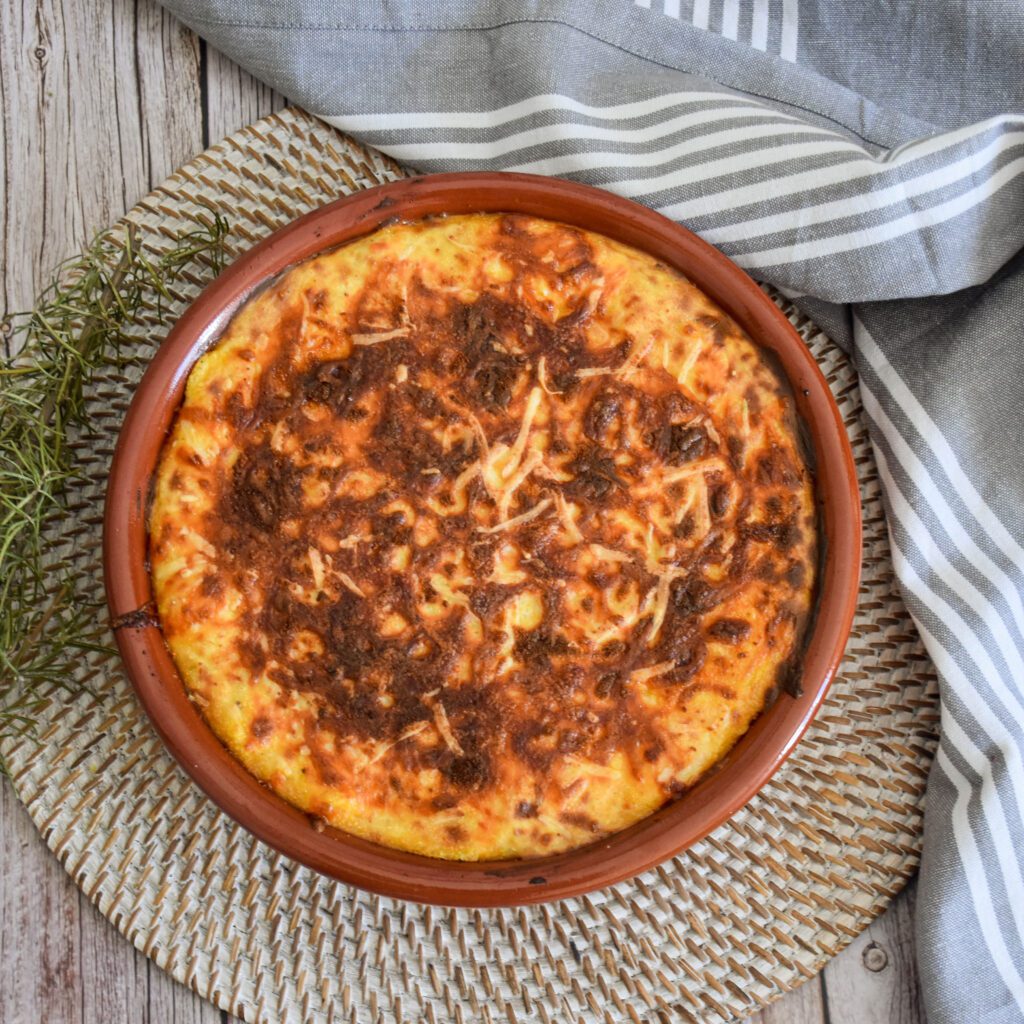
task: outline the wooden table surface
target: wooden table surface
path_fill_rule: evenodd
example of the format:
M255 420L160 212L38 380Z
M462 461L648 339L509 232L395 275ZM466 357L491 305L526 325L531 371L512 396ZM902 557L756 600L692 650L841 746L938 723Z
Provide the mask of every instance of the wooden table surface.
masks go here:
M212 143L284 105L285 100L208 47L150 0L115 0L110 4L80 0L0 0L0 101L4 110L0 158L4 200L0 209L0 310L26 309L56 263L77 250L96 231L114 221L173 170ZM0 1022L7 1024L209 1024L233 1020L160 971L122 937L81 894L40 839L7 779L0 780ZM814 980L749 1020L751 1024L922 1024L913 947L913 884L885 914Z

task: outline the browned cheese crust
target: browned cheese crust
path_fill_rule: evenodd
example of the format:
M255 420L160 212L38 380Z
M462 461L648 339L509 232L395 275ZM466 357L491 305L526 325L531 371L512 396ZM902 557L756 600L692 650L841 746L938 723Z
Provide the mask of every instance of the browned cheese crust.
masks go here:
M331 824L381 843L438 857L473 860L546 854L580 845L637 821L692 784L730 749L793 668L813 591L816 542L812 480L798 444L789 390L734 322L675 271L606 238L547 221L508 215L476 215L398 224L298 266L247 303L190 377L185 402L161 458L151 521L151 559L162 628L190 693L224 743L254 774L291 802Z

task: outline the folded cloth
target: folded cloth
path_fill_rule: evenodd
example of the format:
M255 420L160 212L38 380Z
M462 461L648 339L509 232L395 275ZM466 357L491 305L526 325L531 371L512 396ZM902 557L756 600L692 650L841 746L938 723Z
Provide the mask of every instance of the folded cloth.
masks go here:
M1024 610L1024 115L1024 25L1024 7L1004 1L869 5L809 0L441 0L428 5L375 0L167 0L166 5L213 45L313 113L420 171L502 169L574 177L648 204L695 230L759 279L780 287L854 352L887 505L895 565L904 596L941 677L942 737L929 780L917 921L922 988L931 1024L1024 1021Z

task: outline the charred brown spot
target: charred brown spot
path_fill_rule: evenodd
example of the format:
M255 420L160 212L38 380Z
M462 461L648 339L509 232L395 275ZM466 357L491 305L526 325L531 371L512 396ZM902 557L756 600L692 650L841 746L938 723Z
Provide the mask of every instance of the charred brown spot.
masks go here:
M615 394L605 391L597 394L592 400L586 411L583 422L583 431L588 438L597 444L611 448L612 428L619 424L622 412L620 398Z
M729 486L723 483L718 485L712 489L709 495L709 507L711 514L714 518L719 519L725 515L729 508L731 503Z
M703 315L695 318L695 323L705 328L709 333L714 344L719 347L723 346L731 331L731 323L726 317Z
M541 628L518 634L514 647L515 654L523 663L533 666L544 666L549 664L551 658L571 653L572 649L566 639L549 629Z
M782 691L795 698L802 696L803 692L801 664L797 661L791 659L780 664L776 674L776 683Z
M357 346L346 359L324 361L312 366L301 383L301 394L306 400L326 405L342 419L360 419L366 414L359 404L382 380L390 377L399 363L413 358L408 346L396 340L385 346Z
M470 598L470 606L474 613L484 620L488 619L499 609L503 606L512 591L507 585L484 583L474 588ZM490 568L492 546L488 545L488 558L481 560L481 567Z
M160 625L156 607L152 602L148 602L138 609L112 618L111 627L115 632L122 629L133 629Z
M783 551L788 551L800 541L801 533L798 525L792 518L776 523L748 523L743 528L743 535L749 540L771 544Z
M570 729L562 732L559 736L557 744L557 748L561 753L566 754L572 753L580 749L585 745L586 739L584 734L575 730Z
M600 828L591 816L576 812L562 812L559 816L560 820L573 827L596 833Z
M673 668L670 672L658 678L670 683L677 683L689 681L700 671L704 664L706 656L706 645L701 637L685 637L677 644L672 652Z
M396 477L417 489L431 489L448 476L456 475L471 457L470 452L462 446L446 452L429 431L423 428L423 418L414 407L414 391L403 389L403 393L385 392L379 416L373 428L372 435L375 442L375 453L379 463Z
M461 342L461 351L473 389L484 407L492 411L504 410L508 406L521 366L522 360L510 354L501 343L503 335L521 330L523 316L513 307L486 294L471 305L457 304L452 317L451 330L455 338Z
M795 467L791 456L774 442L766 452L758 456L756 467L756 476L758 483L764 486L781 486L791 490L799 483L800 476Z
M650 436L649 443L660 458L671 465L681 465L705 456L708 448L708 438L706 432L702 427L679 424L666 424Z
M589 447L581 452L570 464L568 468L575 478L564 486L565 492L571 496L596 501L606 498L613 489L624 489L626 485L619 475L612 459L595 447Z
M484 788L492 781L493 771L489 760L480 753L468 756L456 757L438 767L442 774L448 781L459 789L468 790L479 790Z
M250 727L250 732L252 737L257 740L262 740L271 734L273 730L273 724L270 719L264 716L258 716L252 720Z
M220 575L216 573L205 573L200 583L200 591L204 596L211 597L217 597L224 593L225 586L224 581Z
M687 512L674 528L674 535L679 538L684 539L689 539L693 534L696 528L696 520L693 512Z
M266 533L273 531L282 520L297 511L301 496L299 471L293 462L273 451L268 443L244 449L233 467L230 484L224 494L222 502L224 518Z
M674 580L670 588L670 597L671 603L676 612L682 615L695 615L708 611L715 607L719 599L716 589L700 576L693 575L682 579Z
M736 471L740 471L743 467L746 445L743 439L731 434L726 441L729 462L731 467Z
M709 627L708 634L710 638L730 643L737 643L749 636L751 629L750 624L745 620L733 618L723 618L718 620Z

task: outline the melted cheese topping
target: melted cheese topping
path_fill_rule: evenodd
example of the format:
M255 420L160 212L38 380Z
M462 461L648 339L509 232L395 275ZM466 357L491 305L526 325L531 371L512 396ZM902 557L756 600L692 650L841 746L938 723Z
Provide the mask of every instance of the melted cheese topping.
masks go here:
M576 847L634 823L691 785L731 748L791 671L811 602L816 549L812 481L798 446L790 392L735 324L677 272L609 239L552 222L512 215L474 215L395 225L301 264L249 301L191 373L184 403L160 461L150 526L152 571L162 629L188 690L216 734L247 768L287 800L327 823L379 843L437 857L471 860L537 856Z

